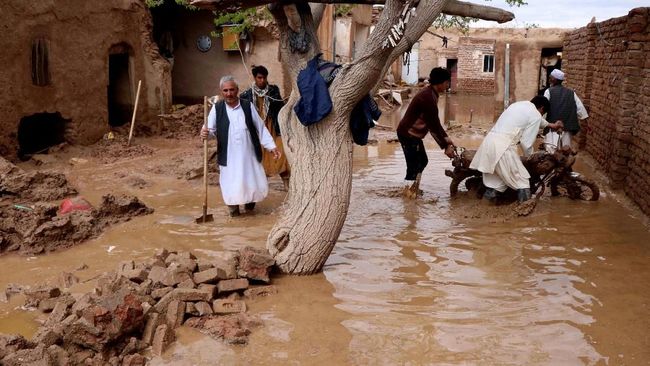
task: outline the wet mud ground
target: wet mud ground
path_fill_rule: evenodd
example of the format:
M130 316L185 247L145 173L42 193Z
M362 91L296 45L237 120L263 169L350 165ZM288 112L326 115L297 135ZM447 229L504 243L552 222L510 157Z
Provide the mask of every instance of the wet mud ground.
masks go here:
M530 217L510 217L508 208L485 206L466 193L450 200L448 189L450 180L443 172L452 165L429 137L426 144L430 161L422 180L423 197L414 201L391 194L400 190L405 169L400 145L383 141L366 147L355 147L352 199L346 224L322 274L305 277L274 277L280 293L253 303L249 312L260 316L265 326L254 331L247 346L230 346L181 327L177 343L151 365L288 365L422 365L647 365L650 358L650 308L650 249L647 219L618 193L610 191L586 154L579 155L576 170L599 180L603 194L598 202L581 202L545 196ZM0 257L0 288L11 282L27 285L53 281L61 271L73 271L84 263L89 268L74 272L83 281L71 290L82 292L92 288L93 278L126 259L148 258L157 247L191 251L203 256L218 256L220 251L238 249L247 244L262 247L284 195L279 177L270 180L270 195L253 214L233 219L228 217L217 185L210 186L210 210L216 222L201 226L192 222L201 213L201 180L178 179L185 171L201 164L200 141L154 138L137 141L153 149L153 153L107 162L89 158L87 163L71 165L66 162L84 149L60 153L52 164L65 172L71 184L94 205L108 192L134 194L156 212L110 228L97 238L71 248L35 258L11 254ZM0 332L31 335L37 327L36 313L16 309L22 299L13 296L9 304L0 304ZM464 133L456 143L476 148L481 139Z

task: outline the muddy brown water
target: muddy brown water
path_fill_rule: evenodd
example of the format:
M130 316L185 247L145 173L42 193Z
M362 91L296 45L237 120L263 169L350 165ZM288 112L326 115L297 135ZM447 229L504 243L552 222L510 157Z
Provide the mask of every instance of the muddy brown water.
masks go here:
M189 329L180 328L178 341L163 357L153 359L151 365L345 365L647 365L650 359L650 316L650 246L646 219L617 194L605 189L599 202L579 202L545 196L531 216L506 220L468 215L470 197L449 198L449 178L442 174L451 163L429 140L427 146L430 161L423 178L424 197L415 202L385 193L400 189L405 169L400 145L381 142L375 146L355 147L352 199L346 224L322 274L305 277L275 277L280 293L250 304L250 312L263 318L264 327L254 330L248 346L229 346ZM87 283L73 287L78 292L91 288L93 277L127 259L146 258L158 247L192 251L205 257L251 244L262 248L285 194L280 179L272 179L270 194L255 214L234 219L228 218L217 187L210 187L210 205L216 221L206 226L192 223L201 210L201 183L148 172L161 170L160 163L200 150L199 144L152 139L145 142L158 150L151 156L104 165L93 162L65 167L72 184L95 205L106 192L135 194L157 212L111 228L100 237L67 250L36 257L0 256L0 287L10 283L30 285L54 280L61 271L72 271L84 262L90 268L74 273ZM21 299L15 296L8 304L0 304L0 332L33 335L38 314L17 309ZM588 156L581 156L577 169L592 177L599 177ZM151 183L143 190L125 183L134 175ZM481 139L462 139L462 145L475 148Z

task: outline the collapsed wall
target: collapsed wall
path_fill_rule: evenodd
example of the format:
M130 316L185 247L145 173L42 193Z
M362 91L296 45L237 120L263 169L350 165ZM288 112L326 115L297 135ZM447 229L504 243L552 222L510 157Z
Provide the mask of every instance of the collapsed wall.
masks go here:
M627 16L612 19L597 23L593 22L584 27L568 33L564 42L563 67L567 75L567 86L574 89L582 99L590 115L581 132L579 142L596 160L609 177L614 188L622 188L641 208L646 214L650 214L650 8L633 8Z
M3 82L3 91L0 95L0 155L13 160L19 155L28 155L61 142L88 144L96 141L113 126L129 123L139 80L143 82L138 105L138 122L146 128L147 121L157 122L156 116L168 108L171 102L171 74L169 62L160 56L151 36L151 16L143 0L119 0L92 2L80 0L39 2L16 0L0 1L4 32L0 35L3 51L0 55L0 78Z

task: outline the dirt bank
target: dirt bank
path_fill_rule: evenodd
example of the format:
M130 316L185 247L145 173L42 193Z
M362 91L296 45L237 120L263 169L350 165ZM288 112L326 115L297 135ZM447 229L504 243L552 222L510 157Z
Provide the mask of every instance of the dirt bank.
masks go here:
M0 254L12 251L17 251L26 255L38 254L72 246L99 235L108 226L129 220L133 217L152 213L153 209L149 208L136 197L105 195L100 206L96 209L85 211L77 211L65 214L59 214L59 205L44 202L22 205L9 204L0 206Z
M94 158L105 164L112 163L121 160L129 159L153 155L156 150L150 146L138 144L137 141L132 139L132 143L129 147L128 142L128 134L115 134L113 139L103 139L94 144L87 154L87 156Z
M77 194L76 190L70 186L64 174L44 171L25 172L0 157L0 169L3 173L0 179L0 254L13 251L18 251L23 254L37 254L71 246L97 236L108 226L129 220L135 216L149 214L154 211L149 208L136 197L105 195L99 207L95 209L89 206L82 210L74 210L68 213L62 213L57 201Z

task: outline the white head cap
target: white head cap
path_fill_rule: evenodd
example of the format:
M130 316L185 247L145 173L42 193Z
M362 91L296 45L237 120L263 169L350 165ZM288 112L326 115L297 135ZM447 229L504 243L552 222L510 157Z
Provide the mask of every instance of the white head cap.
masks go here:
M563 81L565 77L565 75L562 71L558 69L553 69L550 75L554 77L554 78L558 80Z

